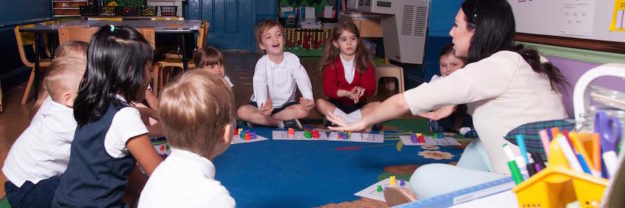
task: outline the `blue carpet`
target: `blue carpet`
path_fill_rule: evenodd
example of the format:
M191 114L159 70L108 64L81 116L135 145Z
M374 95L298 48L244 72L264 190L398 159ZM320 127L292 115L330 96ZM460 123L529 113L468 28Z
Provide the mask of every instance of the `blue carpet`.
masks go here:
M381 174L386 166L410 164L447 163L457 160L461 150L456 148L449 148L441 147L440 151L454 154L453 158L449 160L437 160L427 159L417 154L424 150L420 147L404 146L400 152L396 149L397 140L387 140L382 144L343 142L315 141L279 141L269 140L260 142L233 145L223 154L217 157L214 162L217 171L216 178L227 188L239 207L308 207L359 199L353 194L377 181L377 176ZM252 129L259 135L270 138L272 129L259 127Z

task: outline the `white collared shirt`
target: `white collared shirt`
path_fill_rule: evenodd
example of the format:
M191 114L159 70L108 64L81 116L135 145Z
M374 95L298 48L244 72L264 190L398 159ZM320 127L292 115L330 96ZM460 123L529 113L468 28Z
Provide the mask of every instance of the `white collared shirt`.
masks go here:
M59 103L54 102L50 97L47 97L33 118L30 124L24 132L20 135L11 148L6 159L2 170L8 180L18 187L21 187L25 181L29 181L35 184L42 180L61 174L66 170L69 159L71 145L77 125L73 115L73 109Z
M228 83L229 87L233 88L232 87L234 86L230 79L227 75L223 75L225 76L223 77L226 82Z
M134 137L148 133L147 128L141 119L141 115L137 109L133 107L122 107L114 116L111 125L108 130L105 137L104 144L106 152L112 157L119 158L126 156L129 152L126 146L128 140ZM121 96L117 94L116 98L125 102L125 99Z
M224 186L214 179L215 173L215 167L211 161L194 153L176 148L172 148L172 153L158 166L150 177L141 194L138 206L150 208L163 207L235 207L235 202Z
M299 58L295 55L289 52L284 52L284 56L281 63L277 64L271 61L267 55L265 55L259 59L256 65L253 80L253 85L254 93L252 96L251 100L257 103L258 107L266 102L269 97L272 101L273 108L278 108L282 106L286 103L295 101L296 85L305 99L313 99L312 87L307 72L301 64Z
M355 74L355 70L354 57L350 61L346 61L341 55L339 55L341 62L343 66L345 78L348 84L351 84L354 78Z

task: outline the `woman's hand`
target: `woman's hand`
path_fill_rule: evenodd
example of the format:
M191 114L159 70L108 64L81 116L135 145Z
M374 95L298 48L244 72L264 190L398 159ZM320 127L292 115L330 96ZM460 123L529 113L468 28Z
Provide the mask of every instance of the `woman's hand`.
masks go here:
M419 116L430 119L431 120L439 120L443 118L445 118L452 114L455 110L456 109L456 105L447 105L449 106L444 106L437 109L436 110L424 113L420 113Z
M333 123L338 125L338 127L329 127L329 129L337 131L361 131L366 129L367 125L364 119L358 121L350 124L346 122L342 117L337 116L330 112L327 112L326 117L327 119Z

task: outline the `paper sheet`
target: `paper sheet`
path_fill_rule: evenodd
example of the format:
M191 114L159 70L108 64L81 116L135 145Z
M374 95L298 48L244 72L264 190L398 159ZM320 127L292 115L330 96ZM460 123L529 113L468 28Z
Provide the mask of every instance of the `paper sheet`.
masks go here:
M378 193L377 189L378 185L380 185L384 188L388 187L389 185L389 178L387 178L374 184L354 194L356 196L358 196L368 198L385 202L384 195L383 191ZM410 187L410 183L408 181L404 181L404 186L412 191ZM399 181L398 179L397 182L396 186L400 186Z
M424 136L425 143L413 143L410 135L401 135L400 138L404 145L411 146L431 145L438 146L451 146L462 145L453 138L451 137L445 137L441 139L435 139L431 136Z

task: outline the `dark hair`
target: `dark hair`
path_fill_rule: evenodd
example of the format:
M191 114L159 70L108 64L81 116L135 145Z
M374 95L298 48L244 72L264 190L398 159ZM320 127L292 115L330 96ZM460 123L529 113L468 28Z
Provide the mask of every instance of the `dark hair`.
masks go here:
M333 45L333 41L338 41L343 31L348 31L354 34L358 39L356 54L354 58L357 70L363 74L367 67L371 63L368 52L365 45L360 37L359 31L356 25L351 21L342 21L336 24L336 25L330 34L331 36L327 40L324 47L324 52L322 60L320 67L322 71L327 65L334 63L340 54L339 49Z
M198 68L202 68L211 65L225 65L224 58L223 54L217 49L213 47L209 46L208 47L204 47L201 49L197 50L193 58L194 63L197 69Z
M145 68L148 67L153 59L153 49L140 32L133 28L128 26L109 26L107 25L100 28L91 38L87 53L87 68L79 88L74 107L74 116L79 126L98 119L106 112L111 103L118 108L131 102L137 99L140 92L138 92L145 83ZM127 101L125 103L115 97L119 94Z
M568 85L558 68L549 63L541 64L539 53L535 49L527 48L520 44L516 46L514 42L515 32L515 21L512 9L507 0L466 0L462 3L461 9L465 13L468 30L475 30L468 53L467 60L467 64L475 62L492 55L500 51L505 50L515 51L520 54L536 73L542 73L548 76L554 89L556 85Z
M442 48L439 54L439 59L447 55L451 55L461 60L463 63L464 65L466 62L466 58L464 57L459 57L455 56L455 49L453 48L454 44L452 43L450 43Z

